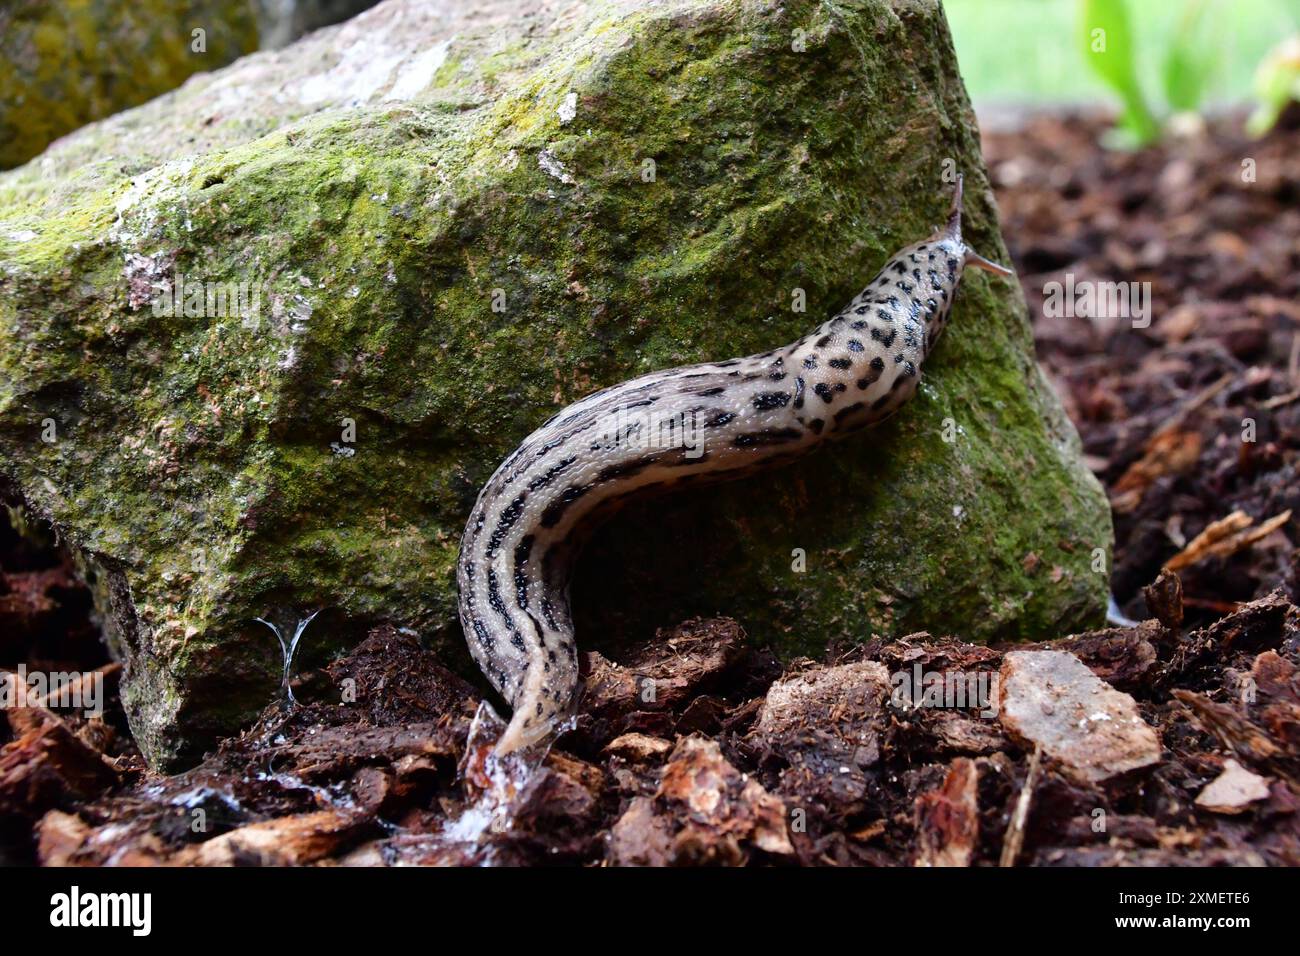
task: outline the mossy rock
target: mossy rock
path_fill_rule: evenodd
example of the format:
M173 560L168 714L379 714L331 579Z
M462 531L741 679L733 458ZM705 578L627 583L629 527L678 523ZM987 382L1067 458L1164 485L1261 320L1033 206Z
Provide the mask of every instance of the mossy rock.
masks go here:
M0 8L0 170L13 167L37 155L54 139L96 119L144 102L179 86L189 75L222 66L258 48L258 27L255 7L247 0L17 0Z
M134 733L153 764L176 765L244 722L276 692L280 652L257 616L291 621L323 605L332 609L305 632L304 647L320 655L372 621L396 621L465 662L455 611L454 564L461 529L480 486L516 443L560 407L594 389L653 369L756 352L790 341L843 305L894 250L929 233L948 209L951 172L966 174L966 236L983 255L1005 259L969 104L939 3L916 0L599 2L544 14L501 0L435 16L414 0L391 0L345 24L197 78L166 98L78 131L30 165L0 176L0 469L11 496L52 522L95 571L112 639L127 663L123 694ZM580 643L591 648L638 640L695 612L726 612L785 655L917 628L978 639L1055 636L1101 620L1111 534L1107 502L1080 458L1076 436L1039 371L1018 285L971 272L918 396L889 424L778 472L633 509L598 534L574 584ZM156 314L153 305L176 273L207 283L252 282L261 290L260 311L206 317Z
M320 26L336 23L373 5L375 0L73 0L15 0L0 7L0 170L14 167L39 154L51 141L89 122L139 104L174 89L196 72L216 69L260 48L276 48Z

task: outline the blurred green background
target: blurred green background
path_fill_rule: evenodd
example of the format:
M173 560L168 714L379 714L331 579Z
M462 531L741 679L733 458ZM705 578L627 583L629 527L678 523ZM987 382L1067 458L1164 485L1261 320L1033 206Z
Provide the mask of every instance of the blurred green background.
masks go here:
M944 0L967 88L976 102L1115 102L1115 98L1103 80L1085 62L1084 4L1077 0ZM1255 69L1281 38L1295 31L1299 5L1293 0L1207 0L1200 17L1206 47L1214 61L1207 81L1206 105L1243 102L1253 98ZM1175 40L1192 4L1186 0L1131 0L1127 4L1133 35L1138 80L1153 95L1161 89L1162 56Z

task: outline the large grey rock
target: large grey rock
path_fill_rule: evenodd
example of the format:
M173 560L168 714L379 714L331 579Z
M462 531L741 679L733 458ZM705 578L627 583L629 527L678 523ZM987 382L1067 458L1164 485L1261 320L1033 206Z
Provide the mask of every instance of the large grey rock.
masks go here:
M193 79L169 96L76 132L26 166L0 176L0 468L10 496L51 521L96 572L114 644L128 663L123 692L134 732L153 763L177 763L250 717L276 689L280 653L258 616L289 626L316 607L332 608L305 631L304 653L320 655L377 619L409 625L465 660L456 623L453 568L460 530L480 485L514 444L562 405L600 386L660 367L755 352L792 340L850 299L892 251L931 232L950 202L944 173L965 172L967 236L984 255L1004 259L972 117L939 3L910 0L463 3L390 0L346 23ZM632 510L598 536L574 588L580 640L588 648L639 639L695 613L727 612L784 653L819 650L830 640L928 628L976 638L1054 635L1099 621L1107 586L1093 562L1110 547L1109 510L1036 363L1018 286L974 273L964 281L952 322L919 395L888 425L782 472ZM155 315L182 275L228 295ZM246 315L230 303L246 282Z

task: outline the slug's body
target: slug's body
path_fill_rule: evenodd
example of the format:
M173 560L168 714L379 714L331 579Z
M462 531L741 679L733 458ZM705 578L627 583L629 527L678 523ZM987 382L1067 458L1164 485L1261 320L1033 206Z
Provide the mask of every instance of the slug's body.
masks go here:
M827 440L838 439L891 416L916 390L924 361L946 323L964 265L971 264L1008 276L1009 271L972 253L960 238L960 180L948 226L935 236L899 251L845 309L793 344L752 356L655 372L594 393L562 410L526 439L499 467L481 492L463 536L458 566L459 614L472 654L495 687L514 707L512 720L496 747L503 754L543 739L568 713L578 681L577 651L568 598L569 574L580 543L592 526L630 498L739 476L796 460Z

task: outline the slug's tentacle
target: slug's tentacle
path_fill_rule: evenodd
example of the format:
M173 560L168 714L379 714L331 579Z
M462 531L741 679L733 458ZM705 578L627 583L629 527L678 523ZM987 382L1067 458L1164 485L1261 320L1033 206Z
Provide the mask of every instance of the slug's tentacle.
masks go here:
M553 416L506 458L481 491L463 536L457 570L461 620L472 654L495 687L515 710L496 750L504 754L544 739L569 712L578 680L578 660L568 596L570 571L582 540L595 524L629 499L731 478L794 461L827 440L838 439L891 416L915 392L923 363L944 327L965 264L1008 276L1010 271L975 254L961 239L961 179L949 221L944 230L895 254L846 308L796 342L758 355L655 372L589 395Z

